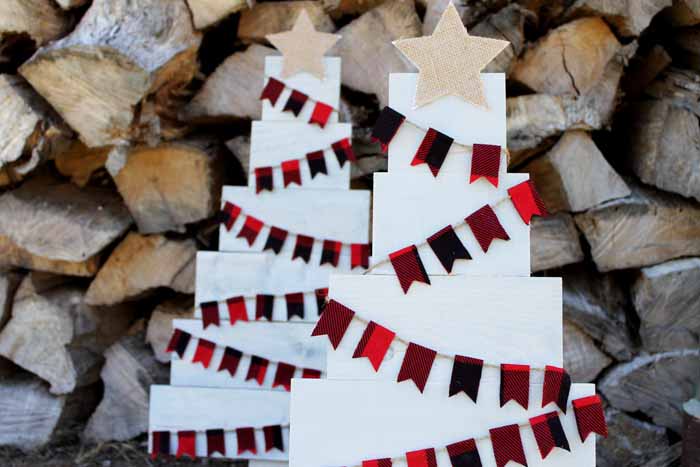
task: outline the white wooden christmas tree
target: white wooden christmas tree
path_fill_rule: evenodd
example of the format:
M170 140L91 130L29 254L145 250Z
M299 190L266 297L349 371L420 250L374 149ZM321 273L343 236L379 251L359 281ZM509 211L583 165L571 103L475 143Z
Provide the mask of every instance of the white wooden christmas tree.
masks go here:
M369 191L349 190L350 164L354 159L349 143L352 125L338 122L341 59L321 56L337 39L334 35L315 33L306 14L302 12L293 31L282 33L283 57L267 57L265 63L262 121L253 122L248 187L227 186L223 188L219 252L199 252L197 259L195 320L174 320L170 386L152 386L150 406L149 450L156 455L187 455L249 459L252 465L286 465L289 449L289 378L316 378L325 376L326 354L324 343L308 339L318 318L332 270L350 272L367 261L369 229ZM299 41L316 45L300 47Z
M526 174L507 173L507 151L493 149L506 144L505 76L501 74L476 74L476 85L483 86L484 105L475 105L473 88L459 96L446 82L463 72L460 53L468 54L466 33L453 6L449 6L434 36L397 44L419 67L421 74L392 74L389 78L389 109L384 109L374 133L388 147L389 173L375 174L372 267L369 275L331 275L329 302L314 335L327 334L333 344L327 358L328 379L292 381L290 467L412 467L536 466L595 466L595 436L586 436L591 427L604 432L592 384L573 384L567 392L566 376L554 367L563 367L561 278L530 277L529 215L543 212ZM479 50L503 49L493 41ZM435 47L428 58L418 49ZM427 69L445 60L449 63L436 70ZM554 389L554 401L543 404L543 397L550 398ZM487 204L494 216L482 214ZM415 106L426 98L432 102Z

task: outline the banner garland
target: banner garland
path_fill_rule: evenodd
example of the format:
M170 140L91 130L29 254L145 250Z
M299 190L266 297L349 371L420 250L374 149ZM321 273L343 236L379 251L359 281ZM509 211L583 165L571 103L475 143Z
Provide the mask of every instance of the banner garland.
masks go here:
M245 220L236 237L245 239L249 246L253 246L263 226L271 228L262 251L272 250L275 254L279 254L288 236L296 236L295 244L292 255L292 259L301 258L303 262L309 263L314 245L318 242L322 242L322 250L320 265L329 264L334 267L338 266L341 248L350 247L351 270L360 267L365 269L369 268L369 245L357 243L350 244L326 239L318 239L298 233L291 232L271 225L243 212L242 208L226 200L219 216L227 231L231 230L237 219L241 216L245 216Z
M453 467L481 467L482 463L476 441L490 440L497 467L505 467L511 460L524 466L528 465L523 446L521 430L529 428L533 432L541 458L545 460L555 447L571 452L570 446L562 425L559 412L553 411L529 419L527 423L506 425L489 429L488 434L478 438L471 438L443 446L411 451L397 457L365 460L359 464L346 464L347 467L391 467L395 463L412 467L436 467L437 452L446 451ZM602 420L602 424L592 423L586 418L575 412L575 416L580 435L584 439L584 432L594 432L607 438L607 428L604 417L602 403L598 395L572 400L573 407L587 404L591 407L590 418L597 420Z
M508 150L498 145L482 144L467 145L454 142L453 138L432 128L427 129L407 120L405 116L390 107L386 106L381 112L376 122L371 136L373 140L380 143L382 150L386 152L391 142L403 124L408 123L426 133L411 162L412 166L426 164L433 175L437 176L449 151L453 146L472 153L471 170L468 183L472 183L483 177L494 186L498 188L501 156L504 152L508 160Z
M265 452L269 452L275 449L285 453L283 437L283 429L289 429L289 424L280 424L261 427L243 427L232 429L183 430L175 431L152 431L151 436L151 457L154 461L157 457L168 458L171 454L171 435L175 433L177 440L176 458L187 456L193 459L196 457L196 439L198 434L203 434L206 440L207 452L207 457L211 457L214 453L218 453L225 457L232 458L247 452L258 454L255 435L256 431L262 431L265 444ZM237 443L235 454L229 454L226 447L225 433L236 433L236 445Z
M472 257L457 236L455 230L468 225L484 253L488 252L493 240L500 239L506 241L511 240L498 218L494 209L504 202L510 200L524 222L529 225L533 216L544 216L548 214L532 181L527 180L508 189L508 197L502 199L491 205L487 204L470 214L462 221L453 225L448 225L430 236L423 242L405 247L389 254L388 258L375 262L364 274L369 273L380 265L391 263L405 294L414 282L420 282L430 285L430 281L419 254L419 248L429 246L447 272L451 274L455 260L471 260Z
M254 169L256 194L258 194L263 191L273 191L275 187L273 177L273 169L281 167L284 189L293 184L302 186L301 171L300 167L302 162L307 163L312 180L319 174L328 175L328 171L325 156L326 151L332 150L335 155L340 167L343 168L346 162L353 163L358 160L354 152L349 138L343 138L324 148L309 152L304 157L286 160L276 165L258 167Z
M534 371L544 372L543 396L543 408L553 401L565 413L571 386L570 375L562 368L548 365L543 368L517 364L484 362L484 360L467 356L441 353L402 338L393 331L374 321L366 321L353 310L332 298L325 306L324 311L312 333L312 337L326 335L329 339L333 348L337 349L353 320L367 326L354 352L353 358L367 357L377 372L391 344L395 340L407 347L397 379L398 383L408 380L412 380L422 394L436 358L452 360L453 364L448 397L464 392L473 402L477 402L483 367L499 369L501 377L500 388L500 406L502 407L512 400L527 410L529 405L530 373Z
M322 128L324 128L333 112L338 112L338 110L327 104L312 98L302 92L290 87L273 77L269 77L268 81L263 90L260 96L261 101L268 100L273 107L276 105L279 98L285 88L290 89L291 93L283 108L283 111L289 111L298 117L306 103L309 102L315 104L308 124L318 124Z
M200 337L192 336L189 332L175 328L165 352L175 352L182 360L190 342L196 341L196 348L191 363L201 363L205 370L209 368L216 349L223 349L222 355L217 372L227 371L232 378L237 374L241 360L246 356L250 357L250 363L245 381L255 380L262 387L270 363L276 363L277 367L271 388L283 387L288 393L291 389L291 380L298 369L293 365L283 362L271 361L257 355L247 354L231 347L218 344ZM303 368L301 372L301 378L318 379L322 377L323 372L317 369Z

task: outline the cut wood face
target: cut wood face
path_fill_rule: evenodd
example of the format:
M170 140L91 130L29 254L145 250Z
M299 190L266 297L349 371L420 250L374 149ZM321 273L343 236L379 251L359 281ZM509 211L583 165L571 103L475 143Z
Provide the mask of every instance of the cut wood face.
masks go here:
M408 295L404 295L393 276L359 275L332 275L329 289L329 297L352 309L364 323L354 319L337 350L328 350L328 377L396 381L407 346L395 339L377 373L367 358L351 358L368 322L372 320L396 333L397 338L431 348L439 353L460 355L483 359L487 363L512 363L543 367L549 365L562 366L562 295L560 278L472 277L467 280L448 277L433 277L431 286L412 289ZM430 373L429 383L449 383L453 360L437 357ZM500 373L496 368L484 368L483 379L498 382ZM532 372L532 381L542 381L542 372ZM425 393L440 387L429 384Z
M483 252L469 227L462 226L454 231L474 259L455 261L452 274L496 274L530 276L530 245L529 226L524 223L510 201L505 201L495 208L494 203L506 198L508 188L528 179L528 174L502 174L498 190L483 178L469 185L467 173L440 173L436 179L427 168L418 166L409 171L374 175L373 260L380 261L386 259L390 253L410 245L425 242L428 237L446 226L463 222L464 218L488 203L492 206L509 237L510 241L494 240L487 253ZM418 250L428 275L446 275L446 271L428 245ZM394 274L393 266L389 262L374 269L377 273ZM424 286L418 283L415 288Z
M308 339L314 327L312 323L296 323L238 322L233 326L223 322L220 327L210 326L203 330L201 320L179 320L173 321L173 327L190 333L194 337L200 337L217 344L209 368L204 368L200 363L191 363L196 349L196 344L191 341L182 360L175 353L171 353L171 386L187 386L253 389L272 389L276 391L286 391L283 387L272 388L278 361L296 366L295 377L301 378L302 370L306 368L325 371L326 363L326 345L321 339ZM234 378L227 371L217 372L224 350L224 346L232 347L244 354ZM249 367L251 355L260 356L270 361L262 387L255 380L244 381Z
M288 293L305 292L304 301L304 322L316 323L318 316L318 307L314 293L316 289L327 287L332 269L326 265L322 267L315 264L308 265L299 260L294 261L271 254L199 252L197 256L197 274L195 290L195 304L212 301L221 301L238 296L246 296L246 305L248 312L254 316L255 308L255 295L260 294L275 295L273 310L273 321L287 321L287 310L284 295ZM201 318L201 309L195 308L195 318ZM220 318L228 320L228 316L225 314ZM349 263L349 257L344 260Z
M340 93L340 83L341 59L337 57L324 57L324 79L320 80L308 73L299 73L284 79L281 76L283 61L283 56L273 56L265 58L265 76L262 81L266 83L269 76L285 83L286 87L273 107L268 100L262 101L262 120L267 121L288 121L309 122L315 102L308 101L304 106L299 116L282 110L293 89L304 93L311 99L325 103L335 109L339 109ZM327 123L338 123L338 112L333 112Z
M273 183L275 190L304 189L308 188L341 189L345 190L349 189L351 163L346 162L342 169L331 147L332 144L345 138L352 138L352 124L329 124L323 129L315 125L309 125L304 122L265 122L253 122L251 135L249 180L254 184L256 168L273 166ZM292 184L284 188L282 169L280 163L292 159L304 159L308 153L323 150L328 174L318 174L312 179L309 167L306 161L300 161L300 168L302 185Z
M228 453L237 453L236 428L247 427L261 427L271 425L289 425L289 394L277 391L259 391L190 387L179 387L156 385L151 386L149 416L150 420L149 443L149 453L152 447L152 431L171 431L170 447L172 455L176 453L177 445L177 431L192 430L198 431L196 438L196 457L207 457L207 447L204 431L208 429L234 430L225 432L225 444ZM285 453L275 449L265 453L265 443L262 430L256 430L257 456L248 451L239 455L235 455L235 459L262 459L283 461L287 459L289 446L289 427L283 427L282 431ZM217 453L212 457L223 457Z
M442 448L448 444L472 438L479 438L488 434L488 429L510 424L527 424L529 418L554 410L554 406L541 408L542 385L534 385L530 409L526 411L512 402L500 409L498 381L484 381L479 392L479 405L475 404L463 395L447 398L447 386L443 386L444 392L434 391L422 395L409 383L398 385L392 382L333 380L297 380L293 381L291 415L293 430L291 437L290 467L314 467L340 465L359 465L362 460L390 457L402 457L407 452L431 447ZM582 444L576 425L573 409L569 409L566 415L561 414L560 418L572 452L555 448L543 462L532 432L529 428L520 428L524 449L529 466L566 467L589 467L595 464L595 435ZM496 465L490 440L479 440L477 444L483 467L491 467ZM589 384L574 384L571 389L570 400L594 394L594 386ZM444 449L437 454L437 467L451 467L451 463ZM395 462L393 466L406 467L405 458Z

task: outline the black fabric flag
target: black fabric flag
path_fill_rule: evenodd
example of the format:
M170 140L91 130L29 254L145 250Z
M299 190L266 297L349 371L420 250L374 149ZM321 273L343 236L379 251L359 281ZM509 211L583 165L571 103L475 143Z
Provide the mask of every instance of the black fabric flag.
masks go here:
M458 259L470 260L472 258L457 236L452 226L449 225L434 234L427 239L429 245L447 272L451 273L455 261Z
M411 163L412 166L426 163L434 176L437 176L451 146L454 140L450 137L436 130L429 128Z
M275 254L279 254L282 248L288 234L288 231L272 226L269 235L264 246L263 251L270 250L274 251Z
M378 141L381 145L383 151L386 152L391 141L401 125L404 121L406 117L389 107L387 105L381 112L376 122L371 135L372 139Z
M475 403L477 400L483 368L483 360L462 356L456 355L454 360L449 392L450 397L462 392L466 393Z
M316 151L307 154L306 156L307 162L309 166L311 178L313 179L319 173L328 175L324 152L322 151Z

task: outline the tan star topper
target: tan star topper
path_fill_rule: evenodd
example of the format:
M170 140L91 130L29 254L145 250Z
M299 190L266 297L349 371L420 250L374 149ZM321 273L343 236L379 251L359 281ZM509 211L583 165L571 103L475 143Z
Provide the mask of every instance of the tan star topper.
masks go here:
M508 41L490 39L469 35L454 5L450 2L431 36L399 40L393 43L405 56L419 68L415 105L419 107L446 95L456 95L471 103L483 107L487 107L480 75L481 70L509 45Z
M324 67L323 56L342 36L332 34L317 32L310 19L306 10L302 10L297 18L292 30L280 33L270 34L265 37L284 55L282 74L282 79L304 71L322 80L324 76Z

